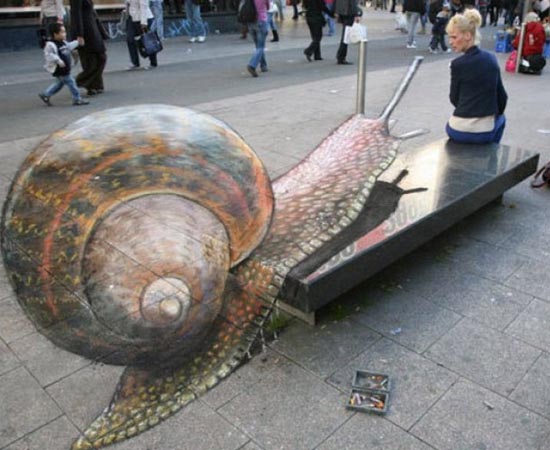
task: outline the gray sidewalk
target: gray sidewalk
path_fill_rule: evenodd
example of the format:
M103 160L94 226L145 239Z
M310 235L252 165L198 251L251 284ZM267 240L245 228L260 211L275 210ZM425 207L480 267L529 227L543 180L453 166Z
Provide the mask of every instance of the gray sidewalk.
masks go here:
M113 446L113 450L225 450L290 449L348 450L365 449L400 450L550 450L550 286L547 265L550 248L548 189L532 191L525 181L505 194L502 206L488 206L363 285L354 289L321 312L315 328L293 320L268 347L218 386L161 425L129 441ZM57 348L36 331L17 305L4 271L0 267L0 450L66 450L74 438L107 406L123 368L96 364ZM356 77L348 75L320 81L309 82L192 106L228 122L257 151L273 178L289 169L354 110ZM444 136L444 125L450 113L448 57L427 57L393 116L396 120L395 135L418 128L430 128L431 133L402 144L402 153ZM502 73L510 97L503 143L541 153L541 162L550 159L550 126L545 101L550 75L547 70L540 78ZM386 417L350 412L344 407L354 368L388 373L392 379L392 400ZM0 198L5 199L10 182L22 159L44 136L35 136L29 123L29 138L0 143ZM367 74L367 115L373 117L379 114L406 70L401 67ZM302 23L285 45L299 47L308 39ZM198 49L210 59L226 51L222 41ZM2 63L1 79L6 80L13 75ZM251 52L249 42L242 53ZM503 68L505 55L498 55Z

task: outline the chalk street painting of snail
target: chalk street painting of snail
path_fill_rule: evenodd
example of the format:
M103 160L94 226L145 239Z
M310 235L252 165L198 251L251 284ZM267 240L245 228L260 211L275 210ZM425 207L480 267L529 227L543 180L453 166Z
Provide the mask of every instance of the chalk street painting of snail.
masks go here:
M378 176L392 163L402 138L389 136L388 119L421 62L417 58L379 119L368 119L361 114L353 115L319 144L302 162L272 183L259 159L242 139L223 122L185 108L162 105L123 107L91 114L52 134L25 159L12 184L2 215L1 242L4 264L21 307L42 334L64 349L97 361L127 366L110 403L73 444L73 450L95 449L128 439L163 421L228 376L245 358L277 300L288 271L347 228L360 213Z

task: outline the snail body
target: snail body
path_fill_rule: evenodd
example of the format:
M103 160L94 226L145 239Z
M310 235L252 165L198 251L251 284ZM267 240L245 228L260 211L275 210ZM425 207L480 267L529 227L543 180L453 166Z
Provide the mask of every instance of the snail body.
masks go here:
M162 105L143 105L94 113L51 135L25 160L13 183L2 214L2 249L5 266L22 308L40 331L60 347L95 360L127 366L110 404L74 443L73 450L96 449L134 436L164 420L226 377L242 362L275 305L288 272L353 222L362 209L377 178L394 161L400 141L388 134L388 113L375 120L353 115L331 134L297 166L271 184L264 166L246 143L225 124L209 116L181 108Z

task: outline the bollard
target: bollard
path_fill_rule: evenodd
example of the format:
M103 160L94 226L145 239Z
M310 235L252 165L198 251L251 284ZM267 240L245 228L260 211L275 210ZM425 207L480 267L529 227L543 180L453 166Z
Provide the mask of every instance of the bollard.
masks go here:
M365 40L359 42L358 72L357 83L356 114L365 114L365 100L366 78L366 65L367 45L367 41Z

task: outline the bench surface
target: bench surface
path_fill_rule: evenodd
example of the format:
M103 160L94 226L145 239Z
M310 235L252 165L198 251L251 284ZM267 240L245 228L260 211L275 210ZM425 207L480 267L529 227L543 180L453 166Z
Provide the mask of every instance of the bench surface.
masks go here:
M503 145L462 145L443 139L417 149L401 152L388 170L384 172L376 183L361 215L353 225L348 228L341 238L327 244L289 273L283 287L283 302L302 313L312 313L337 297L423 244L486 204L499 198L503 193L535 172L539 155L532 152ZM407 193L418 188L425 190Z

